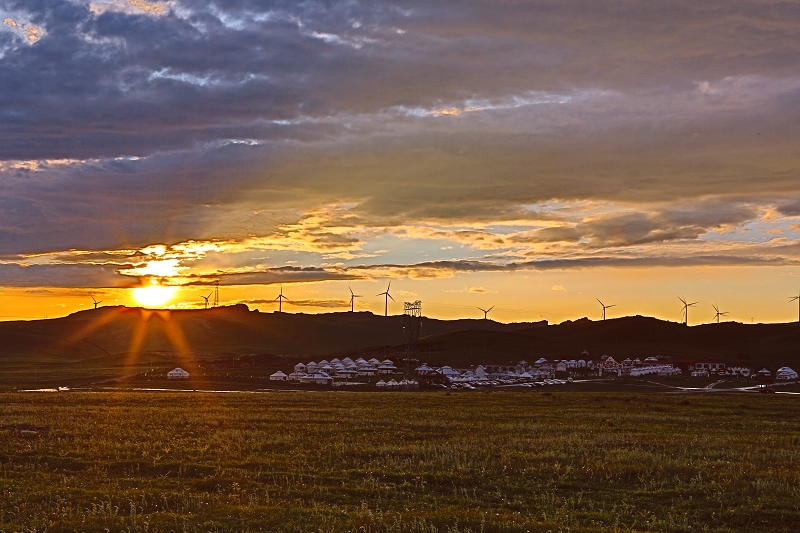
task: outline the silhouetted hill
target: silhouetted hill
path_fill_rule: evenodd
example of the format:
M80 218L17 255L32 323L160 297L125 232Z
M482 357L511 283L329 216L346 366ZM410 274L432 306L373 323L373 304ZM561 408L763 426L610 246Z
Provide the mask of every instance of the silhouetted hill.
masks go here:
M471 330L427 336L420 347L420 358L433 363L447 361L459 364L471 364L477 361L506 362L542 357L579 359L582 351L587 350L591 358L597 359L605 353L619 360L629 357L668 356L678 359L721 360L730 364L737 363L747 366L765 365L773 369L783 365L800 366L800 328L797 323L779 324L746 324L727 322L686 327L682 324L649 317L633 316L601 321L582 319L545 327L531 328L519 328L506 332Z
M139 352L176 352L210 354L270 354L306 357L403 343L403 316L378 316L368 312L312 314L261 313L242 304L203 310L147 310L123 307L108 307L78 312L63 318L31 321L0 322L0 359L20 361L33 358L40 361L69 360ZM422 331L425 336L478 328L496 332L546 325L543 323L503 324L487 320L440 320L423 318Z
M269 355L284 361L299 361L347 354L392 353L404 350L403 316L382 317L368 312L313 314L262 313L237 305L204 310L155 311L123 307L104 307L50 320L0 322L0 364L55 363L89 359L119 361L127 354L154 353L215 356L256 354ZM501 324L490 320L451 320L423 319L422 336L415 357L433 364L470 364L550 358L579 358L582 351L587 350L593 359L607 353L618 359L662 355L675 358L716 359L756 366L800 366L800 327L796 324L744 324L729 322L689 327L648 317L635 316L599 321L584 319L548 326L544 323Z

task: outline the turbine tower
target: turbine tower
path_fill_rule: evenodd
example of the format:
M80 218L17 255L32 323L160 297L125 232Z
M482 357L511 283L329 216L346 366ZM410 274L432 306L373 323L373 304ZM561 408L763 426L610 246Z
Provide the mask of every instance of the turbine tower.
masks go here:
M599 302L603 309L602 312L602 319L605 320L606 318L606 310L610 308L615 306L617 304L606 305L601 301L599 299L595 299Z
M800 295L793 297L790 298L789 303L796 300L797 302L798 300L798 322L800 322Z
M213 292L206 296L201 295L201 299L202 297L204 300L204 309L208 309L209 305L209 300L210 298L213 294Z
M362 295L355 295L350 287L348 286L349 291L350 289L351 296L350 300L351 306L351 312L354 312L354 299L358 297L362 297Z
M289 299L282 294L282 285L281 287L279 296L274 299L273 301L277 300L279 303L279 308L278 313L282 312L282 301L285 300L289 301Z
M391 282L390 281L386 291L381 293L377 294L378 296L383 295L385 295L385 316L388 316L388 299L392 299L393 303L395 301L393 297L391 296L389 292L391 284Z
M94 305L94 309L97 309L99 305L100 304L104 302L102 301L98 301L93 297L95 296L91 296Z
M720 318L721 316L725 316L729 314L728 312L720 312L717 306L712 304L712 306L715 310L716 311L715 318L717 324L721 323L720 322Z
M488 320L488 312L490 312L493 308L494 306L491 307L487 309L484 309L479 307L477 308L483 312L484 312L484 320Z
M687 303L685 299L681 297L678 297L681 302L683 303L683 308L684 322L688 327L688 308L692 306L694 306L699 302Z

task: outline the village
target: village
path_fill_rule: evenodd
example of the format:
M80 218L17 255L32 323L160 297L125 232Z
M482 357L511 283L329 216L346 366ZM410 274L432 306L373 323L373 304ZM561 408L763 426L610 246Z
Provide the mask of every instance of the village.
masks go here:
M590 359L588 352L583 351L580 359L552 359L540 358L531 364L526 361L482 364L475 366L461 366L455 365L431 366L414 359L404 358L397 363L390 359L339 358L296 364L290 373L278 371L270 376L270 381L329 387L356 385L370 385L380 389L459 388L512 385L538 386L570 383L578 379L605 378L642 378L650 376L686 376L694 378L747 378L765 380L789 381L798 379L797 371L785 366L773 372L765 368L756 371L744 365L730 365L721 361L674 360L670 357L652 357L618 360L605 354L597 360Z

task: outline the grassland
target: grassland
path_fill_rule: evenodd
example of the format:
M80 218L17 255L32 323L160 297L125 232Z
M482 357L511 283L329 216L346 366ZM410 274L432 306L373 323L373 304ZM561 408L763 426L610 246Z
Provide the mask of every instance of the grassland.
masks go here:
M652 531L667 532L787 532L800 530L800 404L795 396L739 395L500 393L463 394L319 393L214 394L208 393L121 393L0 393L0 531L51 532L82 531L166 532L171 531L536 532Z

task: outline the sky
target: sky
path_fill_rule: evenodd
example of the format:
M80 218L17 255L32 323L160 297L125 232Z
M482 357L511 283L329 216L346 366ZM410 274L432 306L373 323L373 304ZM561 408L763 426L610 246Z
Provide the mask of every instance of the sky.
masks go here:
M219 279L221 304L245 303L266 313L278 309L273 299L284 290L284 312L349 311L352 288L356 310L385 311L382 293L391 282L389 313L402 313L402 301L422 300L425 316L482 318L479 308L495 307L488 317L502 321L599 319L605 301L609 317L639 314L681 321L681 297L698 304L690 310L690 323L710 322L716 304L728 320L763 322L797 321L800 263L800 3L775 1L474 1L56 0L0 0L0 320L57 317L100 304L198 308Z

